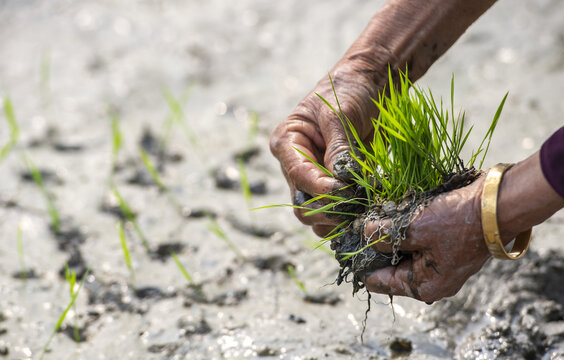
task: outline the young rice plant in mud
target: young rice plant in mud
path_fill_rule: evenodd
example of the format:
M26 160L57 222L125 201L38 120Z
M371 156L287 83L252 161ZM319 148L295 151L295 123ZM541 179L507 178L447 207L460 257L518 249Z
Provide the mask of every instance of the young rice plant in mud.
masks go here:
M7 155L11 152L15 145L19 137L19 128L15 118L12 102L11 102L10 98L6 97L3 102L4 113L10 130L10 134L8 142L0 148L0 164Z
M50 344L54 336L59 330L62 324L65 319L67 314L74 305L82 287L89 273L90 269L87 269L80 282L78 286L75 291L76 279L76 274L73 270L74 277L69 275L68 268L68 264L66 268L67 272L67 281L69 281L70 291L71 297L69 302L67 306L61 315L56 323L52 332L43 347L42 352L40 356L40 360L42 360L45 354L48 350Z
M462 150L467 141L472 128L465 130L465 113L454 113L454 80L451 81L451 100L446 110L442 101L437 102L431 92L415 87L405 74L399 71L396 83L390 70L388 88L373 101L379 112L379 117L371 119L374 130L374 136L368 143L364 143L349 119L343 113L336 97L337 108L332 107L328 101L318 95L323 102L335 113L342 122L351 150L340 157L335 165L336 177L350 184L333 193L318 195L299 207L307 210L306 215L321 213L344 219L321 243L330 242L340 266L337 284L347 281L353 283L353 294L364 286L362 282L364 274L385 266L396 265L404 255L398 249L414 216L438 194L466 186L480 176L480 171L473 166L481 167L507 96L503 98L481 143L465 163L461 158ZM364 235L364 224L368 221L377 221L382 219L391 219L391 231L386 234L374 234L370 238ZM390 254L379 253L371 246L380 241L390 242L394 251ZM330 176L335 176L304 153L295 149ZM313 203L325 205L312 208Z
M51 223L50 225L52 230L55 234L59 235L61 231L61 222L59 213L53 202L52 197L48 192L44 184L43 178L41 173L29 157L24 156L24 161L25 161L35 183L38 187L44 197L47 204L48 212L51 219Z

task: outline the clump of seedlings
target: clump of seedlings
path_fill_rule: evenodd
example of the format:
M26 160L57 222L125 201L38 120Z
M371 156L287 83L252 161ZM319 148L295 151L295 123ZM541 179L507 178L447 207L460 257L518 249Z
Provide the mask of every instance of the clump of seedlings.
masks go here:
M373 102L379 111L379 117L371 119L375 133L368 143L363 142L350 120L342 112L338 99L336 99L337 108L333 108L326 100L319 96L341 120L346 133L351 150L340 157L335 165L335 175L308 157L313 162L328 175L346 181L349 185L333 193L316 196L303 204L302 208L308 209L307 215L322 213L344 220L321 243L330 242L340 266L337 285L344 281L353 283L353 294L364 287L363 280L364 275L379 268L397 264L404 255L398 250L415 215L439 194L468 185L480 176L481 167L507 96L503 98L481 143L465 163L460 157L472 129L464 130L465 114L455 113L454 102L454 80L451 81L450 108L445 109L442 100L438 103L430 92L413 86L406 74L399 72L396 81L390 70L388 88ZM389 233L375 234L371 237L365 236L364 227L367 221L377 221L388 218L392 224ZM374 250L373 245L380 241L390 242L394 251L390 254L383 254ZM326 204L312 210L313 202ZM296 150L307 157L305 153Z

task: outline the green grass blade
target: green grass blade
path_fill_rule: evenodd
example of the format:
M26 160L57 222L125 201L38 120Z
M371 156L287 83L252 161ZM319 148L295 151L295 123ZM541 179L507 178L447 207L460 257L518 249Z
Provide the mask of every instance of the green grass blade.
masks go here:
M10 131L10 138L7 144L3 146L0 150L0 162L11 152L18 140L20 131L16 120L14 112L12 103L9 97L4 98L3 106L5 115Z
M297 277L295 273L295 269L293 265L288 264L286 267L286 269L290 277L294 282L299 289L305 294L303 295L307 295L307 291L305 286Z
M295 147L294 148L294 149L312 163L318 168L322 171L328 176L334 178L334 175L327 169L323 166L318 163L304 152Z

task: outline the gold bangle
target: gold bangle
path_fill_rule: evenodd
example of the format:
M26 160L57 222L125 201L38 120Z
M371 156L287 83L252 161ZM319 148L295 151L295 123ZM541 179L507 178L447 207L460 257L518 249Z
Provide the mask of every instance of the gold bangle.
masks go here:
M499 188L504 172L513 166L513 164L501 164L496 165L490 169L487 175L482 192L481 206L481 217L483 234L487 246L490 252L495 258L507 260L516 260L521 258L527 251L531 238L532 228L518 234L509 253L505 249L501 241L497 220L497 204Z

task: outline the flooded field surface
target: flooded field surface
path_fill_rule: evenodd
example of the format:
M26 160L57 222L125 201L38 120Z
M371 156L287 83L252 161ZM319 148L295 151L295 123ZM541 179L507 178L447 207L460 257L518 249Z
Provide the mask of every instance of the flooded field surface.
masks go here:
M291 198L278 164L267 149L270 132L341 56L383 2L363 0L341 1L226 1L8 0L0 2L0 96L4 102L0 117L0 148L11 142L11 133L5 110L11 106L20 131L16 143L0 162L0 359L196 359L280 358L285 359L564 359L564 215L562 211L534 230L531 252L520 262L492 261L454 297L429 305L406 299L374 295L365 320L368 294L361 292L353 298L350 284L334 285L339 266L328 248L316 248L319 240L284 207L248 211L264 205L288 203ZM475 127L468 146L476 146L506 91L510 94L485 163L517 162L535 151L564 121L564 2L557 0L503 0L486 13L418 83L446 98L454 73L456 103Z

